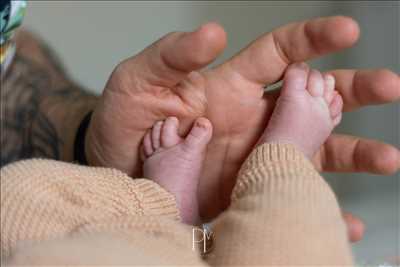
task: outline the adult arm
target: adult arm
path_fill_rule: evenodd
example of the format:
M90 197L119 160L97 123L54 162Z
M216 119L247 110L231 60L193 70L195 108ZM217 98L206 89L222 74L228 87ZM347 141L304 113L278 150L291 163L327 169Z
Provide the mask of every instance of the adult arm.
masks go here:
M12 64L8 70L1 85L1 166L22 159L37 157L69 161L73 161L73 145L77 129L84 116L95 107L97 98L72 82L67 76L56 56L41 40L24 30L18 30L16 37L17 51Z

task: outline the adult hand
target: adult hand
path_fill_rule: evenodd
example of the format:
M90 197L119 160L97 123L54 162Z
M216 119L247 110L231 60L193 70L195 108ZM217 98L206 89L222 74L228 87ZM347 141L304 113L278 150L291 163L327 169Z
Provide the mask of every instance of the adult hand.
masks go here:
M204 170L198 191L201 215L206 218L213 218L227 207L238 170L267 124L279 92L264 92L263 88L280 80L288 64L307 60L349 47L355 43L359 34L359 28L352 19L344 17L316 18L305 22L288 24L260 37L231 59L211 70L197 71L211 62L222 52L226 44L226 32L216 23L205 24L195 31L187 33L177 32L169 34L147 48L142 52L118 65L109 79L100 101L93 114L86 138L86 152L90 164L117 168L131 175L140 175L139 146L146 130L156 122L170 116L177 116L181 122L180 134L185 134L196 117L205 116L214 124L214 134L208 149ZM314 164L320 171L351 172L367 172L379 174L390 174L400 169L399 152L395 147L372 140L344 135L332 134L315 158ZM336 77L336 89L343 95L345 112L367 105L387 103L398 100L400 95L399 76L387 70L336 70L329 72Z

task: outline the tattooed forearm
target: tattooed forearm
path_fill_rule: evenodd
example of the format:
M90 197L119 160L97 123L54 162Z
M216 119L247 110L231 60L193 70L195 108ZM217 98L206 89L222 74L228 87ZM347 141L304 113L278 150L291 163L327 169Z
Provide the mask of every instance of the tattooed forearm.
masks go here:
M17 160L37 157L67 160L71 160L73 137L81 119L87 111L93 108L95 102L95 98L66 80L67 79L54 78L56 72L60 76L61 69L50 66L43 66L23 56L17 54L11 67L1 83L1 166ZM54 68L50 72L49 68Z
M2 82L1 91L1 166L19 159L35 157L42 157L60 159L60 154L59 147L62 141L58 138L57 133L52 125L40 109L40 99L46 89L50 86L46 73L35 67L29 62L18 56L17 56L11 70Z

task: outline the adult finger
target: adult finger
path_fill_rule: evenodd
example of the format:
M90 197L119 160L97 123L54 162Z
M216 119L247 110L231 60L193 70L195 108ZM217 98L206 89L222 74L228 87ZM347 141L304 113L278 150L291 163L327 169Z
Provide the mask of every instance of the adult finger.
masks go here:
M335 70L327 72L335 77L336 84L335 89L340 92L344 102L344 110L349 111L353 109L367 105L379 104L383 104L400 100L400 76L392 71L385 69L380 69L376 70Z
M376 174L382 174L389 175L397 172L400 168L400 151L393 146L371 139L366 139L348 135L336 134L332 134L325 143L314 159L315 166L320 170L331 172L366 172Z
M130 77L131 82L142 84L142 83L160 86L170 87L175 85L185 78L187 74L192 71L197 70L207 65L215 59L222 51L226 45L226 34L223 28L219 25L215 23L208 23L191 32L176 32L170 33L148 47L137 55L124 61L115 70L127 75L123 77Z
M267 85L275 82L281 78L288 64L307 60L352 46L358 38L359 34L359 28L356 22L350 18L341 16L319 18L306 21L288 24L260 37L230 60L220 66L220 68L238 73L243 77L255 83L259 86Z

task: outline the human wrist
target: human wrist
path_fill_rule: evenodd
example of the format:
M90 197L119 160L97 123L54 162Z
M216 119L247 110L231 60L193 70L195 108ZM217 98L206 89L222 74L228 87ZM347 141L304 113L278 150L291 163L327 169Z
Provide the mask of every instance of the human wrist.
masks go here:
M65 110L69 113L65 116L65 120L60 121L59 131L61 137L64 142L63 149L61 156L61 160L69 162L74 161L83 164L87 165L87 159L85 163L83 159L86 159L85 146L85 142L87 134L87 130L89 123L88 118L90 119L91 114L96 104L96 99L92 96L82 96L81 100L73 106ZM81 130L81 140L79 145L81 146L79 151L75 151L77 147L77 135L79 130ZM75 153L81 153L80 158L76 158ZM82 125L86 123L88 125Z
M44 98L41 105L41 111L49 122L53 129L57 138L57 143L58 155L55 159L68 162L74 161L74 146L77 132L82 121L88 113L93 110L97 102L97 97L89 94L80 88L73 85L69 85L58 93L51 94ZM35 120L34 124L40 124L40 121ZM64 94L60 92L64 90Z

